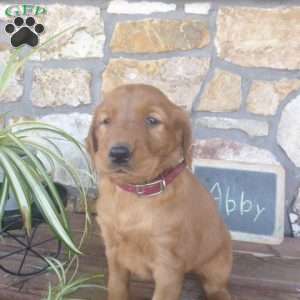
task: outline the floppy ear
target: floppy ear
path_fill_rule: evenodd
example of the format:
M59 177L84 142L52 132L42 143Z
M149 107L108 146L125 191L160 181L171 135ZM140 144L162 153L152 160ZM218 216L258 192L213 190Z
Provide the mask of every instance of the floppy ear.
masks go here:
M178 115L177 119L176 117L177 127L178 125L181 131L182 146L183 152L183 157L188 167L190 168L192 164L192 132L191 125L188 113L179 108L178 109Z
M95 125L96 121L95 114L92 121L92 122L90 126L89 132L87 137L85 141L87 150L90 155L92 163L94 163L94 156L95 154L98 150L98 141L96 135L96 127Z

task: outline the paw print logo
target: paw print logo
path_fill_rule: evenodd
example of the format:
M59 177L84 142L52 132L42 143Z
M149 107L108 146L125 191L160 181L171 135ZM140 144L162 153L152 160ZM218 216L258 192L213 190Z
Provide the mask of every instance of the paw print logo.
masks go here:
M24 44L26 44L32 47L34 47L38 45L39 41L39 35L43 33L44 31L44 26L41 24L36 24L36 22L34 18L30 16L30 17L25 18L27 19L25 20L21 17L17 17L15 18L13 23L10 23L5 26L5 30L11 37L11 45L14 47L18 47Z

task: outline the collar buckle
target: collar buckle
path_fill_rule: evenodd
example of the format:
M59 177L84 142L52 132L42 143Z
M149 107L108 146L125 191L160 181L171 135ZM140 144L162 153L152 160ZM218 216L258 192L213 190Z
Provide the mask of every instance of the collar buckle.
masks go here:
M135 185L135 190L136 194L140 195L139 196L143 195L144 191L143 185Z
M164 178L158 180L147 184L139 185L135 185L135 190L136 194L140 196L142 195L153 196L161 194L166 188L166 182ZM158 192L149 194L144 194L145 192L145 188L149 187L150 186L156 185L159 184L159 188L160 188Z

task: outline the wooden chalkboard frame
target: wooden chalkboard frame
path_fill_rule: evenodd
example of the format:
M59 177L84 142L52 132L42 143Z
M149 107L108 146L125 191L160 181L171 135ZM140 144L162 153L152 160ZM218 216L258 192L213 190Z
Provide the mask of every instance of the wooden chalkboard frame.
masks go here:
M218 160L208 159L193 159L192 170L195 175L195 169L197 166L202 167L208 167L222 169L226 169L246 171L254 171L266 173L271 173L276 175L276 202L275 211L276 217L275 224L275 228L272 236L270 235L260 235L230 230L231 234L233 240L241 241L245 241L266 244L272 244L274 245L279 244L283 241L284 237L284 223L285 195L285 172L283 168L279 165L258 164L233 161Z

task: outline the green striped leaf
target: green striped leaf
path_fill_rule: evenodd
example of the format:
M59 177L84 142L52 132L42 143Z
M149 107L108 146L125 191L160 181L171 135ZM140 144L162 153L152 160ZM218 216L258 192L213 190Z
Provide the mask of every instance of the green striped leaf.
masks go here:
M20 210L27 233L30 234L31 232L31 208L30 201L28 198L24 189L21 176L11 158L7 155L7 151L4 147L0 147L0 164L8 178L9 182L9 185L13 191L16 197ZM13 161L21 161L20 157L15 154L16 159Z
M33 165L33 168L38 171L44 181L49 189L54 201L59 209L59 212L64 224L64 227L68 230L70 230L70 228L68 220L65 211L65 209L62 203L63 203L52 180L48 175L44 167L40 162L28 149L19 139L12 134L8 134L8 137L17 145L21 148L28 157Z
M34 198L41 212L44 216L47 222L60 239L65 243L67 247L75 253L80 254L81 252L74 243L71 236L70 232L66 230L58 213L53 201L49 196L45 188L32 174L26 165L26 163L20 159L14 152L7 148L2 147L2 151L4 155L4 152L13 162L24 176L27 183L30 187L35 197Z
M44 154L48 154L50 156L61 166L66 169L68 173L71 177L74 183L78 188L81 195L81 199L83 200L85 207L87 207L86 201L87 202L86 192L83 186L80 178L76 169L70 164L62 157L61 157L54 152L50 150L50 149L32 141L26 140L25 139L24 143L33 147L37 150ZM89 218L89 216L87 213L87 217Z
M7 175L6 177L5 175L1 186L0 193L0 232L2 229L3 217L5 212L5 208L8 198L8 187L9 187Z
M53 134L63 138L64 141L68 141L75 145L81 153L86 162L87 166L90 167L90 164L88 159L86 155L85 146L79 142L73 137L69 134L57 127L52 125L37 121L26 121L18 123L12 125L11 127L14 132L18 135L25 132L36 131L45 131Z

